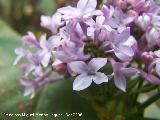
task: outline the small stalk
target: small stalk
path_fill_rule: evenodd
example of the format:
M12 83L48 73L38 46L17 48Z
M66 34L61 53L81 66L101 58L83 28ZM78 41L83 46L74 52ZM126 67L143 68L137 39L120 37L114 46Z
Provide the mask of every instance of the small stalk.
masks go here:
M142 110L143 110L150 105L159 99L160 99L160 92L158 92L152 96L138 107Z

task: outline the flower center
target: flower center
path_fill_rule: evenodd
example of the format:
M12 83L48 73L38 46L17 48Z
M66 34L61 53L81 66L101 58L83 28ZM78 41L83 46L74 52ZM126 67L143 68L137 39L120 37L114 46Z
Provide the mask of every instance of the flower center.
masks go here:
M92 59L94 57L106 57L106 55L104 51L103 51L101 47L102 43L102 42L95 43L93 40L90 39L85 42L84 53L87 54L91 55Z

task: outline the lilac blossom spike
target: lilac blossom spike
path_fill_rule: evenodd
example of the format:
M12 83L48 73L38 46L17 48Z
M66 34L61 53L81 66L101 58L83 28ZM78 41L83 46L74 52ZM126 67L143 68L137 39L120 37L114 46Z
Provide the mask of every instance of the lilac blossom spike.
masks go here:
M133 76L137 79L141 77L153 84L160 84L159 80L160 74L160 6L153 0L111 0L103 1L99 7L99 1L95 0L79 0L76 7L69 6L60 8L51 16L42 15L40 19L41 21L40 25L45 28L51 31L51 35L43 34L37 39L35 35L31 32L22 37L22 47L15 49L15 52L17 56L14 62L14 65L18 63L22 58L26 61L20 65L23 73L23 76L20 81L25 90L25 95L29 95L33 97L38 89L43 87L47 84L53 83L60 80L75 77L73 84L73 90L79 91L87 88L93 83L100 84L109 80L114 82L116 87L123 91L126 91L127 84ZM61 75L57 78L52 78L50 75L44 76L45 72L48 68L52 68L51 71ZM138 87L137 83L134 87ZM42 77L43 79L39 81Z

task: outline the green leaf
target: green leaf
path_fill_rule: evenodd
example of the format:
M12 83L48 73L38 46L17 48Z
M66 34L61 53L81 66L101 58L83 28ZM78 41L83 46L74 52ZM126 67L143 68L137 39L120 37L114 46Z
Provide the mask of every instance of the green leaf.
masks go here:
M46 86L37 104L36 111L40 113L58 114L61 113L64 115L60 116L59 116L55 118L54 116L50 116L51 119L60 120L86 120L97 120L97 119L96 115L91 106L89 102L84 99L80 98L77 93L72 90L72 81L70 80L64 80L66 81L58 82L58 83ZM46 117L34 117L33 120L42 120ZM74 115L73 117L73 112L74 113L82 113L82 115L80 118L78 115ZM72 114L72 115L71 115L67 117L66 114L67 113Z

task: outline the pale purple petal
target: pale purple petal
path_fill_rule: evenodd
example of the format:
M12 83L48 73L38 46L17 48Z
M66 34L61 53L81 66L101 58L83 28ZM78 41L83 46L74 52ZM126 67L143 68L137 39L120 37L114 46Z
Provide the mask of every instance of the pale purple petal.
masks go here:
M33 74L37 76L37 75L40 76L43 74L42 71L42 66L38 65L40 66L35 66L35 70Z
M131 77L139 73L139 71L137 69L133 68L121 68L121 70L120 70L125 76L130 77Z
M126 90L126 79L124 75L118 72L116 74L115 72L114 78L114 82L117 88L118 88L125 92Z
M61 44L61 36L58 36L54 35L56 36L51 36L48 40L48 41L53 48L56 48L60 46Z
M59 10L57 11L63 15L62 18L66 20L69 19L74 18L78 18L82 16L80 11L76 8L69 6L65 7L64 7L57 9Z
M41 61L42 65L45 67L47 67L50 61L51 55L51 53L49 52L45 52L45 53L42 60Z
M91 27L94 27L95 25L95 21L91 18L85 21L85 23Z
M147 73L143 71L141 71L141 76L143 77L149 82L153 84L160 84L160 79L157 77L151 74Z
M125 46L132 47L137 45L137 43L136 39L132 36L130 36L127 41L126 41L122 44Z
M146 30L149 26L151 22L151 21L150 17L146 14L144 13L143 15L138 17L137 21L136 21L139 26L144 30L146 31Z
M16 48L15 51L15 53L17 56L13 64L14 65L15 65L24 57L28 54L28 51L23 48Z
M40 47L43 49L47 49L47 45L46 34L45 34L41 36L40 39Z
M160 63L159 61L156 65L155 69L157 74L160 76Z
M160 50L156 51L153 53L158 57L160 58Z
M94 38L94 34L95 28L91 27L88 27L87 30L87 35L93 38Z
M40 23L42 27L46 28L52 31L53 34L57 33L58 29L61 25L62 24L61 17L62 17L60 13L56 12L58 13L55 13L52 17L48 16L46 16L42 15L41 18L41 23Z
M100 16L96 17L96 23L98 26L102 26L105 20L105 17L103 16Z
M68 66L70 69L72 71L77 74L81 74L86 73L87 69L87 66L85 62L81 61L74 61L76 62L72 62L68 64Z
M150 64L148 69L149 69L150 72L151 70L155 65L160 63L160 59L159 58L155 58L151 64Z
M88 64L89 68L93 68L91 69L95 70L95 73L97 71L106 65L107 61L107 58L93 58Z
M24 96L26 96L30 95L30 99L32 99L35 95L35 91L33 87L34 86L28 86L24 88Z
M134 21L137 16L137 13L135 11L131 10L127 12L127 14L123 20L123 22L126 26L127 25Z
M32 47L40 48L39 44L35 36L32 32L28 32L28 35L23 36L22 39L23 44L25 45L26 44L34 46Z
M35 66L31 64L22 64L21 67L23 73L25 73L25 76L29 76L27 75L35 69Z
M120 60L125 61L130 61L134 55L134 50L133 52L132 48L126 46L123 46L119 47L118 51L116 48L115 53L115 54Z
M157 41L160 37L160 35L158 31L153 27L153 28L146 33L146 37L148 44L149 49L150 48L157 44L158 42Z
M21 77L19 80L20 84L24 86L31 86L32 85L32 81L25 77Z
M77 76L73 83L73 90L74 90L78 91L83 90L87 88L91 85L92 81L92 77L87 75L88 74L82 74L78 76Z
M108 82L108 78L105 74L100 72L95 72L97 73L93 76L93 80L96 84L100 84L104 82Z
M91 12L94 10L95 10L95 9L97 5L97 0L79 0L79 2L77 4L77 8L86 13Z
M124 41L125 43L126 39L127 41L130 36L130 28L128 27L122 31L119 36L119 37L123 43Z
M46 16L42 15L40 19L41 19L41 23L40 23L42 27L49 29L50 29L51 25L51 23L52 21L50 16Z

